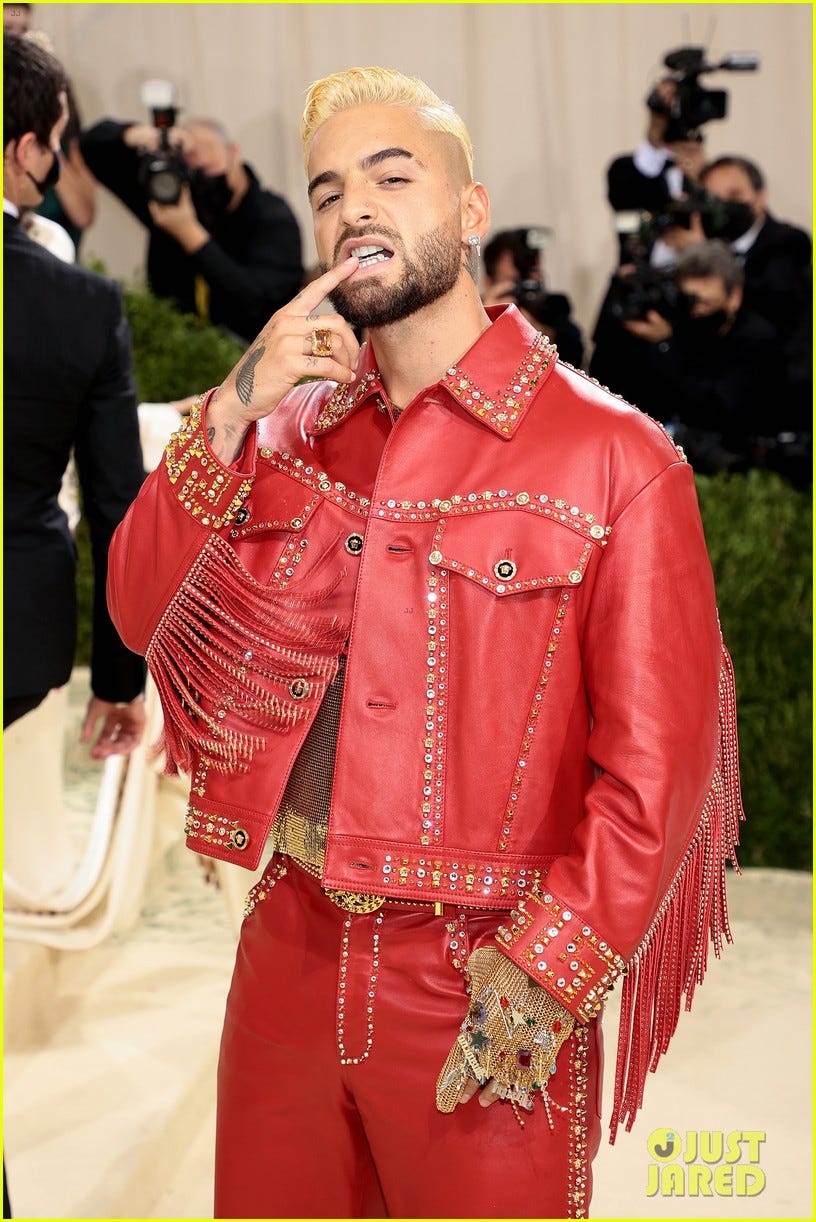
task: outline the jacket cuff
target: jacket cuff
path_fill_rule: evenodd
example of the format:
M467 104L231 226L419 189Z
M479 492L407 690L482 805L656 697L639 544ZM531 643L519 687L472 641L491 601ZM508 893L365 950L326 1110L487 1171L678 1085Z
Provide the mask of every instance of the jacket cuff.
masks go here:
M548 894L530 896L511 913L512 925L499 927L496 940L503 951L537 983L549 992L573 1015L582 1022L588 1022L600 1012L606 993L626 968L625 961L591 926L552 895Z
M223 465L210 449L204 428L204 407L212 392L195 400L188 418L172 436L165 452L165 464L169 480L182 507L205 528L218 529L233 522L252 488L255 474L237 471Z

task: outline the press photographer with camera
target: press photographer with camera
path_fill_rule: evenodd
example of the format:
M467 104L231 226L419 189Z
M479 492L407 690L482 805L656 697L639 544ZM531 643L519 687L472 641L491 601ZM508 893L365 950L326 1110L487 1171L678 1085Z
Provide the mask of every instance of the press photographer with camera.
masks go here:
M719 470L744 470L757 463L756 439L788 427L786 397L780 390L777 342L771 325L743 304L743 273L735 257L721 241L707 240L688 247L680 256L671 281L672 289L641 318L622 319L621 328L643 343L642 394L638 406L665 423L698 472L711 474Z
M487 243L483 251L484 283L481 295L484 305L493 305L508 302L517 305L525 318L556 345L561 359L578 368L582 366L584 347L581 332L571 317L571 302L563 293L551 293L546 290L544 269L542 264L543 252L554 236L551 230L543 226L500 231Z
M677 100L677 83L669 76L658 82L646 100L649 117L645 136L632 153L617 157L607 169L607 198L615 213L629 211L648 212L654 215L662 212L671 200L680 199L695 187L706 158L703 134L697 130L687 130L672 118L671 111ZM619 229L619 263L630 262L634 253L626 232ZM668 262L658 246L655 263ZM651 256L653 249L641 253Z
M727 93L723 90L706 89L699 82L703 74L719 71L755 71L758 67L758 57L751 53L731 53L718 63L707 63L704 47L685 47L665 54L663 62L670 74L659 79L646 98L649 120L645 137L632 154L616 158L607 170L608 200L617 214L632 211L654 218L664 214L672 201L686 199L696 191L706 161L703 128L710 121L724 119L727 113ZM632 227L618 224L620 243L620 264L647 258L655 266L666 266L673 262L670 245L663 242L663 234L657 229L646 249L642 249L631 239Z
M687 228L676 228L666 232L666 240L678 252L711 233L706 210L719 203L733 219L739 215L740 223L724 236L744 270L744 302L773 327L783 352L789 388L797 403L796 421L798 430L809 431L812 405L812 263L811 240L803 230L776 219L768 210L765 178L761 170L753 161L741 156L721 156L703 168L699 179L704 201L701 212L692 216Z
M240 149L217 120L194 118L177 127L173 98L161 90L150 95L151 82L144 96L154 115L153 125L104 119L83 133L80 147L91 172L148 228L147 277L151 289L159 296L172 299L181 311L200 315L248 340L259 332L270 316L298 291L302 282L301 244L298 223L284 198L261 187L253 168L241 160Z

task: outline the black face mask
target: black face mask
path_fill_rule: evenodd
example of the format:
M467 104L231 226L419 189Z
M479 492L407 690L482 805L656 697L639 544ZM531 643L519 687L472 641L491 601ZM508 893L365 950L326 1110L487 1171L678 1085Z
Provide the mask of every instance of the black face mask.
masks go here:
M50 150L52 154L52 163L47 173L43 179L39 180L33 176L30 172L26 171L27 175L38 191L43 197L51 187L55 186L60 177L61 165L61 153Z
M756 214L753 208L747 203L732 201L726 201L723 205L725 216L723 227L715 236L721 237L728 242L732 242L747 232L754 224L756 220Z
M208 176L196 169L191 175L190 182L190 187L193 203L199 216L214 219L225 213L232 200L232 191L228 183L226 174Z

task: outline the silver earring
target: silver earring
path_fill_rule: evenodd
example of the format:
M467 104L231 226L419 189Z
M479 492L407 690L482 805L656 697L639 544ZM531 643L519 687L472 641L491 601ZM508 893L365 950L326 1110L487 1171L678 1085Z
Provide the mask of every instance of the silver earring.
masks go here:
M467 240L470 247L475 249L475 253L480 257L481 251L481 245L479 236L474 234L469 235Z

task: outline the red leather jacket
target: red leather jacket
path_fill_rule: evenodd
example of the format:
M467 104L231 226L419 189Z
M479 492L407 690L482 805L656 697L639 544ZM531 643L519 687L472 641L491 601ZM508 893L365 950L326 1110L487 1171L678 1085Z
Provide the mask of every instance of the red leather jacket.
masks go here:
M728 677L691 469L658 425L558 360L513 307L499 307L492 325L458 364L414 400L392 428L372 351L364 347L356 381L349 389L318 382L295 389L249 438L238 464L227 470L209 453L199 416L170 443L166 465L149 478L114 540L108 568L111 612L128 646L147 657L165 703L169 760L192 770L188 841L197 851L256 867L294 759L343 651L347 661L323 884L327 887L515 911L498 938L504 950L582 1020L593 1016L614 978L646 957L682 905L684 948L674 967L680 994L704 951L706 922L716 937L725 928L721 880L725 841L734 841L738 797L727 755L733 751Z

